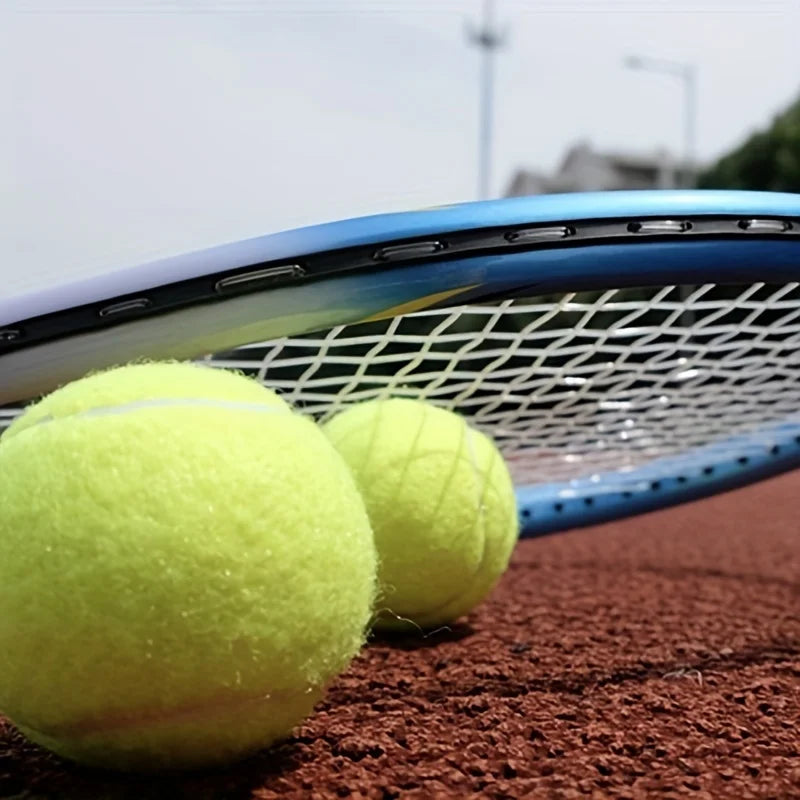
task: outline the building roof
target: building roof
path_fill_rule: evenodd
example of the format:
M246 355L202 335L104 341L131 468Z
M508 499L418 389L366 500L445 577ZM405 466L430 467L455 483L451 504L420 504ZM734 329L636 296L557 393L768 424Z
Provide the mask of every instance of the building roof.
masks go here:
M569 148L557 170L551 175L525 169L520 169L515 172L505 194L511 196L565 192L665 188L683 185L686 173L686 163L678 163L667 151L661 150L649 153L625 152L597 152L588 143L582 142Z

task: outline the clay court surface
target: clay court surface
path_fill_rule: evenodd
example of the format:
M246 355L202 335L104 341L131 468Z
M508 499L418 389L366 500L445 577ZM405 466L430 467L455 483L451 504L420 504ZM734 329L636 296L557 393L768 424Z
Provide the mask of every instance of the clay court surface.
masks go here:
M68 765L27 744L7 724L0 729L0 797L27 800L38 798L196 798L201 799L514 797L571 798L800 798L800 535L800 474L792 474L733 493L629 520L521 544L507 575L490 600L462 624L426 637L372 641L351 669L331 688L327 701L289 742L228 771L177 778L146 779L106 775Z

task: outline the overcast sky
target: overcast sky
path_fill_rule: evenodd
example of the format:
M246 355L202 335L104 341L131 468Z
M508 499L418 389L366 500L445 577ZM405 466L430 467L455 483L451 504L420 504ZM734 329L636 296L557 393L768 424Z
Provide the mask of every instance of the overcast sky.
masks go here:
M475 199L479 56L466 42L465 25L481 18L478 0L0 0L0 90L8 99L0 105L1 178L0 277L17 286L89 269L114 268L163 254L334 218ZM699 72L698 151L704 161L716 157L768 122L800 90L799 0L497 0L497 21L508 30L508 44L497 60L493 193L501 194L516 167L553 170L568 146L583 138L598 148L640 151L681 147L682 103L680 84L671 78L625 70L621 61L630 53L695 62Z

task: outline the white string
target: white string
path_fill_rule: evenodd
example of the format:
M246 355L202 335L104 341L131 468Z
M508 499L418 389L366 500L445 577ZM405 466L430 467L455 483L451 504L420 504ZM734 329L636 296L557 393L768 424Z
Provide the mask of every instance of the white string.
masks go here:
M305 412L323 421L351 403L392 396L416 397L462 413L498 442L518 482L550 482L613 470L629 470L650 460L709 444L772 422L799 418L800 405L800 291L796 283L773 285L758 283L736 288L707 285L692 288L684 298L677 286L601 291L424 311L375 323L347 326L280 341L256 344L206 360L213 365L234 367L257 375Z

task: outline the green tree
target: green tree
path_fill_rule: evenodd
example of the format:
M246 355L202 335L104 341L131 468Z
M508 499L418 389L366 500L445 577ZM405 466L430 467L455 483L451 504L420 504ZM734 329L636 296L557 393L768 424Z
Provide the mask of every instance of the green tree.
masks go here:
M800 97L787 109L776 117L767 129L754 133L740 146L722 158L699 176L697 184L699 188L741 189L800 192Z

